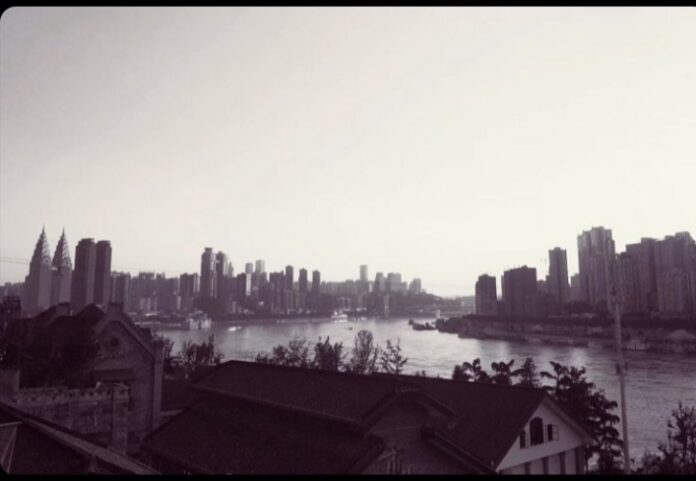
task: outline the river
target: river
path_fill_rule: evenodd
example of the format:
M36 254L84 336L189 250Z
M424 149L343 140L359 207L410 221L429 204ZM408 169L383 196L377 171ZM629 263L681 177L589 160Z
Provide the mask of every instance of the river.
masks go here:
M613 351L601 348L542 345L493 340L463 339L454 334L441 333L437 331L414 331L408 324L408 318L393 318L352 322L335 323L328 320L286 320L284 324L266 323L249 324L231 332L232 323L215 323L209 331L184 331L162 330L161 334L173 340L175 353L185 340L204 341L213 333L217 348L225 355L224 359L251 360L257 353L270 351L276 345L286 343L295 336L313 341L329 336L332 342L343 341L345 352L350 353L355 335L359 329L369 329L379 345L384 346L387 339L400 339L403 355L409 359L404 370L408 373L424 370L428 376L450 377L454 365L479 358L489 372L491 362L515 360L515 367L520 367L526 357L532 357L540 370L551 370L550 360L567 365L586 367L589 379L605 392L608 398L619 401L618 379L615 372ZM680 399L687 406L696 406L696 356L628 351L625 356L628 366L626 383L630 456L637 461L646 449L656 450L658 442L666 440L667 420Z

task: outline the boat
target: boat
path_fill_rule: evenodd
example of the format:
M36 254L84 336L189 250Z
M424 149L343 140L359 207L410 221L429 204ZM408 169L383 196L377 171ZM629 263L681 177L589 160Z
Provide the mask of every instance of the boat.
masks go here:
M334 312L331 317L331 320L336 323L340 323L349 321L348 320L348 315L341 311L334 311Z
M228 328L228 332L234 332L239 330L243 327L239 326L232 326Z
M409 321L414 330L420 331L425 330L435 330L436 328L428 322L424 323L426 324L421 324L414 322Z

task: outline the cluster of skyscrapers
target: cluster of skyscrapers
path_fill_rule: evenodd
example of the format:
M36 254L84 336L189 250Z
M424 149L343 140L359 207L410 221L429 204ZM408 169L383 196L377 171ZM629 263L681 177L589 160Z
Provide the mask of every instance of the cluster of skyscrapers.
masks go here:
M696 243L688 232L681 232L660 240L645 237L638 243L626 245L626 251L617 255L611 229L595 227L578 235L578 273L568 278L567 254L564 249L557 247L549 251L549 271L544 280L537 279L537 269L527 266L506 270L501 278L502 298L498 300L495 276L481 275L476 284L476 312L481 315L501 315L533 317L565 312L570 303L585 303L586 310L597 311L612 309L616 301L622 313L656 317L683 317L696 316Z
M30 262L29 272L24 282L23 302L24 310L31 316L55 304L70 302L74 309L80 309L91 303L106 305L111 299L111 249L110 242L104 240L96 242L91 238L82 239L77 245L75 253L75 264L73 268L65 232L61 235L53 257L50 256L50 250L44 228L42 229Z

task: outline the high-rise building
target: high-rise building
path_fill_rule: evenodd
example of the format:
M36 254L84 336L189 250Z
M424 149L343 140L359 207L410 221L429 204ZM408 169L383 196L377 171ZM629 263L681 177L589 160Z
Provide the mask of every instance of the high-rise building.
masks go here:
M493 315L497 314L497 300L496 277L484 274L479 277L475 285L475 292L476 314L481 315Z
M63 231L55 251L52 263L52 284L51 305L55 305L61 303L67 303L71 302L72 263L69 249L64 230Z
M411 282L408 288L409 293L414 294L420 294L422 290L421 285L421 279L419 278L414 278Z
M131 304L130 303L131 276L129 273L121 272L113 272L111 278L111 301L122 305L124 310L128 309Z
M76 247L75 260L75 266L72 277L71 298L72 309L75 313L88 305L94 302L96 263L96 244L92 238L85 238L80 240Z
M387 292L393 293L397 292L401 292L402 288L402 282L400 273L388 273L386 283L386 288Z
M638 270L636 259L628 253L625 252L618 255L616 263L617 291L619 305L622 313L632 314L642 312L640 293L640 288Z
M374 283L374 292L381 293L387 292L386 291L386 284L384 276L382 272L378 272L376 275Z
M610 308L611 292L614 286L613 277L613 272L615 257L615 247L611 230L600 227L593 227L590 231L585 231L578 236L578 246L580 285L582 300L594 306L602 302L606 303Z
M682 315L696 312L696 299L692 295L692 281L696 267L696 243L688 232L679 232L672 236L668 236L656 243L655 256L655 265L658 309L661 313Z
M185 273L179 276L179 287L182 297L188 297L193 298L198 297L200 289L200 278L197 273L193 273L189 274Z
M25 289L24 308L29 315L33 315L50 307L52 290L51 288L52 276L52 265L50 251L44 229L43 228L36 245L30 263L29 272L25 280Z
M228 294L228 279L231 278L231 272L232 268L227 256L224 252L220 251L215 255L215 284L214 297L224 304Z
M200 288L200 296L206 298L215 297L216 289L215 290L216 272L215 268L216 266L216 259L212 248L206 247L201 257Z
M570 289L569 293L570 301L573 302L581 301L582 298L580 286L580 277L578 273L572 275L570 279Z
M110 303L111 286L110 288L111 274L111 263L112 249L109 241L105 240L97 241L96 248L95 275L94 288L94 303L102 306L106 306Z
M502 279L502 295L506 314L512 316L533 316L537 315L537 307L538 297L536 269L524 266L517 268L508 270L504 272Z
M265 261L263 260L256 260L255 263L255 272L259 274L262 274L266 272L265 269Z
M618 286L620 293L620 304L622 312L639 313L649 314L658 310L656 265L655 265L656 239L642 238L640 243L626 245L626 250L617 266L622 270L617 276Z
M312 273L312 282L311 291L313 295L316 295L320 293L320 289L321 279L320 271L316 270L315 269Z
M368 282L368 266L366 265L361 265L360 268L360 281L364 283Z
M308 278L307 271L305 268L301 268L299 272L298 285L298 289L300 293L305 294L308 292Z
M569 292L570 288L568 280L567 255L566 250L557 247L549 251L549 271L546 283L546 291L554 296L556 303L560 305L567 303L570 299Z
M286 286L287 290L293 290L294 280L294 269L292 265L287 265L285 269L285 276Z
M245 264L245 273L250 275L253 274L254 268L254 266L252 262L249 262Z

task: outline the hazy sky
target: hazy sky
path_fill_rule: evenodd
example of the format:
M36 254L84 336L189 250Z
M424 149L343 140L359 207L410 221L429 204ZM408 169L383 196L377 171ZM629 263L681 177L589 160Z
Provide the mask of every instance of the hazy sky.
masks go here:
M406 280L421 276L425 289L442 295L471 294L478 274L501 275L504 268L527 264L545 272L548 248L568 248L569 271L577 271L577 234L595 225L612 228L618 251L643 236L658 237L685 230L696 233L696 8L102 8L12 8L0 20L0 257L0 282L23 280L29 267L7 262L7 258L29 259L44 223L52 251L64 225L72 253L82 237L112 240L114 270L198 271L203 247L226 251L238 273L245 262L263 258L269 271L289 265L320 270L327 281L358 277L358 265L368 263L370 278L378 271L401 272Z

